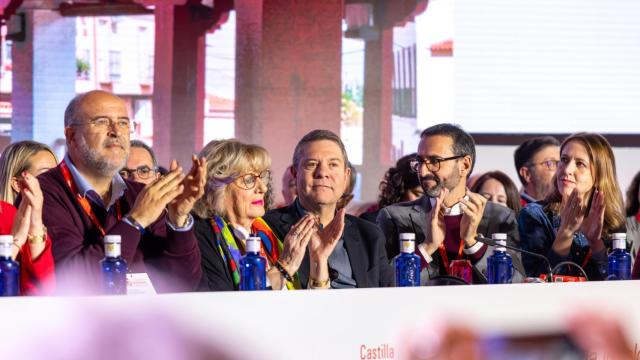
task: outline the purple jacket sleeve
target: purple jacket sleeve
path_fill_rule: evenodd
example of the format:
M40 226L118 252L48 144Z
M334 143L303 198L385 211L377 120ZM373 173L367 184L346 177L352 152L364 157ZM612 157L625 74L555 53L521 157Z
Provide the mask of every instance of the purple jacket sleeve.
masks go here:
M104 249L102 235L72 197L70 193L63 185L54 170L40 177L44 196L43 220L53 240L52 248L60 292L100 293L100 260L104 258ZM130 272L148 272L157 291L161 292L174 291L188 291L197 289L201 277L200 258L199 251L193 230L182 232L169 230L163 215L148 228L148 232L143 236L133 227L121 220L117 222L112 214L105 231L109 235L120 235L122 239L121 254L128 264ZM128 189L124 197L122 212L126 214L134 202L141 186L137 184L128 183Z
M193 227L188 231L175 231L165 222L167 217L163 216L148 228L151 232L150 236L145 236L143 240L143 251L152 242L157 249L150 252L161 256L145 256L145 262L148 266L152 280L157 291L166 292L195 291L199 286L202 276L200 253Z
M54 186L47 186L43 184L42 188L44 197L43 212L43 221L53 241L52 251L56 265L61 291L84 292L93 292L98 291L100 272L99 261L104 258L104 246L99 232L92 227L89 218L81 215L79 206L71 201L67 195ZM122 239L121 251L122 255L129 264L136 264L136 252L140 239L140 235L134 228L121 221L106 231L109 235L121 235ZM81 285L84 289L72 289Z

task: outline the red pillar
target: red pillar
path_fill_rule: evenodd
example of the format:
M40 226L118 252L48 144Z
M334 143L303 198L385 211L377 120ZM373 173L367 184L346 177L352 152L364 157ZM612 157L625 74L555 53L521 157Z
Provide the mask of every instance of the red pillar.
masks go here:
M213 25L206 6L176 5L166 2L157 2L155 9L155 53L153 111L153 134L154 150L161 164L167 166L172 159L177 159L185 166L189 166L191 154L196 153L202 148L205 88L205 32Z
M361 195L363 200L374 201L377 197L379 183L388 167L392 165L392 76L394 67L393 58L393 28L380 30L380 36L375 40L367 41L365 47L365 66L363 132L363 142L362 189Z
M295 144L308 131L318 128L328 129L340 135L341 59L341 28L343 0L304 1L294 0L235 0L237 30L236 47L236 138L264 146L272 155L275 193L280 198L280 180L284 170L291 162Z

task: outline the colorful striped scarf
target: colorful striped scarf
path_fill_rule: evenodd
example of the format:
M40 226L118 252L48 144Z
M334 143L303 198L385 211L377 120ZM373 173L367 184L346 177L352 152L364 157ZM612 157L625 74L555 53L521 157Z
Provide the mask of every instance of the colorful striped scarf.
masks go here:
M235 290L239 289L240 279L240 273L238 265L245 252L244 245L241 241L237 241L233 233L231 228L224 219L218 216L213 216L211 223L215 236L216 246L226 264L227 264L231 273ZM268 225L262 218L258 218L253 223L251 227L252 234L257 234L261 240L261 255L268 260L269 268L278 260L283 249L283 243L274 233ZM285 282L288 290L301 289L300 281L296 272L293 278L294 282ZM221 244L223 240L225 244Z

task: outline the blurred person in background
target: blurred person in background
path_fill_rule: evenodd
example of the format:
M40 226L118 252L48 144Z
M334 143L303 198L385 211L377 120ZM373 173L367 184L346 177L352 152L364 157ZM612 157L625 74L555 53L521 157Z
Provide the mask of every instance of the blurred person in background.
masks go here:
M611 146L603 136L595 133L576 133L564 140L560 148L560 161L553 179L552 190L543 201L529 204L520 212L519 227L522 249L546 256L553 267L562 262L569 261L576 263L584 269L589 280L604 280L607 276L608 252L611 248L610 234L624 231L625 222L622 195L617 181L615 159ZM528 276L536 277L547 272L546 264L538 258L523 254L523 262ZM566 275L583 275L574 271Z
M560 143L554 137L548 136L536 137L523 142L514 152L514 157L515 167L523 187L520 194L521 198L521 205L524 206L528 203L544 199L551 189L553 185L552 178L555 173L559 158L560 152Z
M161 176L156 158L152 148L147 145L143 142L138 140L132 140L130 143L130 152L125 165L119 172L123 179L127 179L145 184L149 184Z
M42 221L43 197L39 182L36 177L57 165L57 160L51 149L47 145L32 141L20 141L9 145L3 152L0 159L0 178L2 182L0 189L0 235L14 235L13 258L21 264L20 269L21 294L28 295L51 294L55 288L54 263L51 250L51 240ZM23 199L17 210L13 205L18 195Z
M282 180L282 193L284 202L276 207L281 207L286 206L290 204L294 201L297 196L297 193L295 179L292 174L292 166L288 166L283 175Z
M357 178L357 171L354 165L353 165L349 161L348 166L351 172L343 194L337 204L337 209L339 210L347 207L352 200L353 200L354 196L353 192L356 184Z
M258 234L262 241L261 254L268 260L267 279L268 284L273 289L299 289L300 285L297 274L308 243L315 230L315 219L309 216L303 218L282 238L278 237L261 218L269 205L267 195L269 191L271 158L265 149L256 145L245 144L236 140L212 141L204 147L199 156L207 158L207 187L205 195L194 206L195 230L200 249L203 275L203 289L216 291L239 290L240 276L238 264L245 251L246 240L250 234Z
M626 204L625 208L626 212L626 217L627 241L632 243L630 252L634 260L638 254L638 250L640 247L640 170L634 177L626 192Z
M483 335L470 326L460 322L445 324L442 329L429 329L428 338L420 337L409 341L405 358L412 360L442 360L457 359L474 360L507 359L600 359L601 354L603 359L632 360L636 359L634 349L629 342L621 323L616 319L593 310L573 314L567 319L565 328L549 333L534 332L529 334L521 332L498 335L493 334Z
M640 279L640 196L640 171L634 177L626 193L626 218L627 242L631 244L630 251L634 264L632 275L632 279Z
M380 193L375 207L360 215L361 218L375 223L379 210L387 206L398 203L408 201L413 201L423 196L424 192L419 182L419 178L415 172L411 169L410 164L411 160L415 158L416 152L402 157L396 163L394 167L389 168L385 174L383 179L380 183L379 188Z
M508 175L500 171L492 171L482 174L475 182L475 183L471 189L472 192L479 193L490 201L507 207L514 211L516 217L517 217L522 207L520 201L520 196L516 186Z

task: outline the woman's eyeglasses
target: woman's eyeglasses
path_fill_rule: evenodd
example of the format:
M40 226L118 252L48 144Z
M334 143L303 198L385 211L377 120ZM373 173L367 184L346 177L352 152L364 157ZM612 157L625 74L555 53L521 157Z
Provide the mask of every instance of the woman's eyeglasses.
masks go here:
M237 177L234 182L236 185L243 189L248 190L254 189L259 178L263 184L267 184L270 178L270 170L264 170L258 174L250 173L244 174Z

